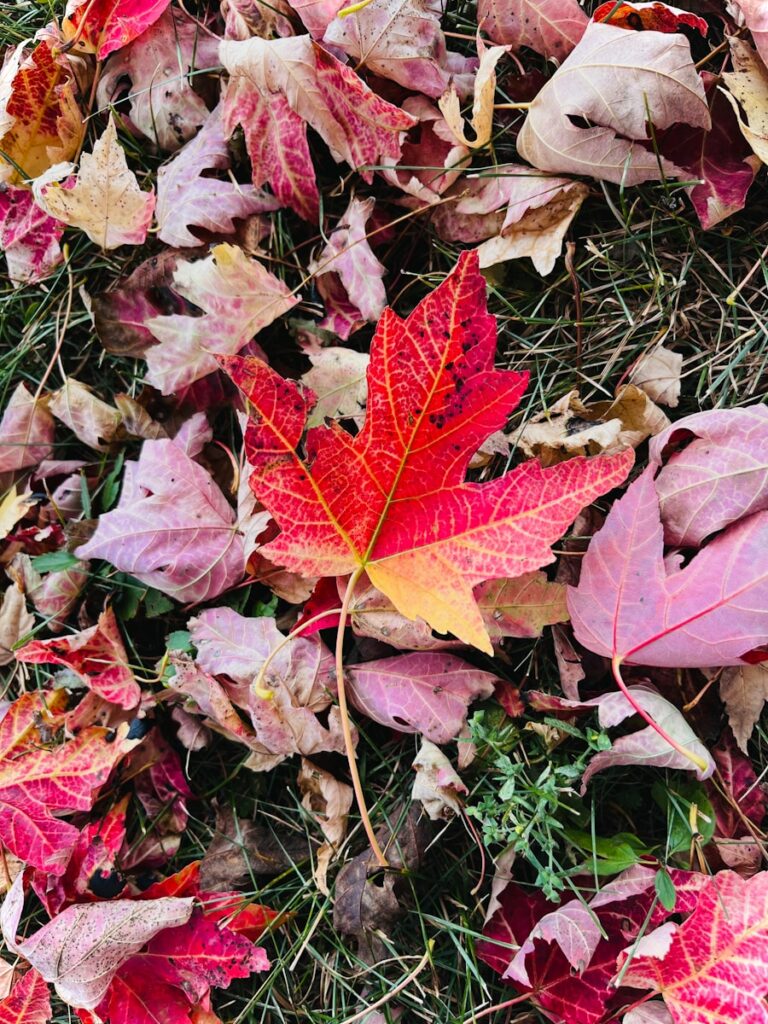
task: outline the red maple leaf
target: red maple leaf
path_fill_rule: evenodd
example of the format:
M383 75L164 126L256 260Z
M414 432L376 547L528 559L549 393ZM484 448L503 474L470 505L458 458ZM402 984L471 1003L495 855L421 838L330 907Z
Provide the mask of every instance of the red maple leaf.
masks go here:
M302 440L314 395L294 382L282 378L258 358L233 357L220 360L248 399L251 415L245 438L247 456L254 469L250 484L260 502L272 513L282 532L261 551L275 563L309 577L365 572L407 618L422 618L440 632L448 632L490 653L491 643L471 588L485 579L519 576L552 560L551 545L587 503L624 480L633 459L631 452L595 459L574 459L544 470L533 460L488 483L465 482L469 461L487 436L504 426L527 384L527 374L495 370L496 326L486 308L485 285L475 252L463 253L454 272L403 321L388 307L381 317L371 347L366 421L355 438L335 424L309 429L302 451Z
M8 996L0 1001L0 1024L45 1024L52 1016L48 986L36 970L30 969L16 984Z

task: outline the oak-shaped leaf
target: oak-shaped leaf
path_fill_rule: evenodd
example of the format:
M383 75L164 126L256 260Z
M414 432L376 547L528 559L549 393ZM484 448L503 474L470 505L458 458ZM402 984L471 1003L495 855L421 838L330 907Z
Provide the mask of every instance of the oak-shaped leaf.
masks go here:
M235 512L208 472L194 459L210 436L204 414L200 413L191 419L173 440L152 440L144 442L138 461L126 461L121 495L117 507L101 516L93 536L76 550L82 558L104 558L122 571L131 573L144 583L182 601L200 601L214 597L241 580L245 566L243 539L237 525Z
M144 242L151 221L155 203L155 192L142 192L133 172L128 168L125 153L118 141L114 119L111 114L107 127L94 145L93 151L82 156L78 172L73 181L68 180L60 184L74 170L73 165L65 163L57 164L33 184L36 202L51 216L66 224L83 230L94 243L107 250L124 245L137 245Z
M764 999L768 989L768 872L763 871L746 881L732 871L722 871L713 876L700 894L694 911L673 934L665 954L658 956L634 955L622 983L637 989L650 989L661 994L675 1024L713 1024L724 1021L758 1024L768 1019Z
M655 479L666 543L682 547L697 547L707 537L735 523L745 516L768 509L768 408L760 404L743 408L716 410L694 414L677 421L650 442L650 460L662 469Z
M631 32L612 24L590 23L580 42L534 99L517 140L519 155L539 169L560 173L581 174L628 185L685 173L649 148L648 121L659 131L679 122L707 129L712 125L703 84L692 60L689 42L681 33ZM578 126L586 120L589 127Z
M47 664L64 666L74 672L83 683L104 699L127 709L135 708L142 694L131 669L113 610L110 606L100 616L97 624L73 635L45 640L32 640L16 653L17 661L30 664Z
M768 642L768 573L764 553L768 539L768 512L759 512L742 519L714 538L681 569L677 559L665 563L662 523L654 479L655 467L650 465L612 508L605 523L593 539L584 558L579 586L568 588L568 606L577 640L590 650L621 662L643 665L699 668L715 665L737 665L764 658L757 650Z
M44 745L40 730L51 730L45 691L35 691L23 695L10 705L0 723L0 838L12 853L30 865L57 874L62 874L79 835L78 828L59 817L62 813L91 810L100 788L108 779L115 766L139 741L127 739L127 727L121 727L116 735L103 728L93 726L82 729L77 736L49 749Z
M504 425L527 383L527 375L493 369L496 335L494 319L486 312L485 287L474 253L465 253L453 273L403 321L388 307L380 320L371 346L365 426L354 438L336 425L310 429L302 455L302 438L313 396L294 382L283 379L259 359L236 357L221 361L248 400L253 411L245 436L247 459L254 468L250 483L259 501L271 512L282 532L261 550L275 563L308 576L344 575L361 569L406 618L422 618L439 632L448 632L490 654L492 646L471 588L486 579L518 576L552 560L550 546L585 505L623 480L633 460L630 452L593 460L575 459L546 470L531 461L486 484L464 482L469 461L485 439Z
M222 113L220 105L208 117L199 133L182 147L172 160L158 170L156 217L159 228L158 237L169 246L198 246L201 240L192 233L191 227L216 234L233 234L235 227L234 220L276 209L278 204L276 200L250 185L241 185L228 180L209 176L210 170L227 170L231 163L223 124Z
M9 995L0 1001L0 1024L46 1024L51 1019L52 1011L48 986L40 974L33 967L14 985Z

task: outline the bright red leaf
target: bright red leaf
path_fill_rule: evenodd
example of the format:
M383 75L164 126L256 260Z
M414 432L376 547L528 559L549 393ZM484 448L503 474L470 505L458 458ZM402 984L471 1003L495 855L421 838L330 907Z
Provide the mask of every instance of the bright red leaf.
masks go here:
M118 50L130 43L161 17L171 0L69 0L63 27L65 38L73 44L78 52L95 53L98 60L102 60L114 51Z
M47 1024L52 1015L48 986L36 970L30 969L16 984L9 995L0 1002L0 1024Z
M255 411L246 433L247 458L255 470L250 481L255 495L274 516L282 532L261 550L271 561L307 576L342 575L364 567L370 579L407 618L421 617L440 632L449 632L490 653L491 643L471 588L485 579L519 575L552 560L550 546L586 504L623 480L633 459L629 451L610 458L572 460L545 470L533 461L483 485L464 482L469 461L483 441L503 426L526 386L527 375L492 369L496 343L495 320L486 311L485 284L473 253L464 253L455 271L403 321L389 308L384 311L371 347L365 427L353 438L338 426L312 428L306 436L306 456L299 452L313 396L294 382L284 380L259 359L233 358L221 360Z

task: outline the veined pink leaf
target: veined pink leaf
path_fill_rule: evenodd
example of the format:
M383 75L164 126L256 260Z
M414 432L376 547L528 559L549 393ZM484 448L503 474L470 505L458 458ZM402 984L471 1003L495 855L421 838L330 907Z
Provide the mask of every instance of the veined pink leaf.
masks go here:
M52 1015L48 986L40 974L33 967L16 983L8 996L0 1001L0 1024L47 1024Z
M577 640L593 652L633 664L688 667L742 664L754 650L768 642L768 571L764 555L768 541L768 513L760 512L744 518L716 537L682 569L665 566L659 500L654 484L655 466L650 466L611 510L602 529L595 535L583 560L579 586L569 588L568 605Z
M493 41L511 45L516 49L526 46L547 57L555 57L562 60L580 40L586 28L589 19L576 0L478 0L478 23L480 30L486 32Z
M64 230L64 225L50 216L37 205L30 190L9 185L0 194L0 248L5 254L9 278L14 285L31 284L47 278L61 263L63 258L59 243Z
M768 11L763 0L735 0L735 5L741 12L757 48L764 63L768 66Z
M43 460L49 458L53 450L54 422L44 400L34 398L23 383L19 383L3 413L0 423L0 485L4 490L11 481L12 474L19 470L36 465Z

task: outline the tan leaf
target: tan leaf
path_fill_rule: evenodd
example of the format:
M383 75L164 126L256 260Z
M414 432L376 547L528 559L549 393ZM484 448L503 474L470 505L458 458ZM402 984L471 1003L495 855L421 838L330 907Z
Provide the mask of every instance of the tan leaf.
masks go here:
M426 739L422 739L421 747L412 765L416 773L411 795L412 800L421 802L429 818L433 820L448 819L461 813L462 806L459 794L467 794L468 790L444 753L433 743Z
M18 585L12 583L4 592L0 606L0 666L6 665L16 660L12 649L22 637L29 633L33 629L35 622L34 616L27 610L25 595Z
M18 521L24 516L29 507L35 503L30 491L18 494L15 483L6 493L0 502L0 540L4 539L13 529Z
M96 450L106 450L114 438L122 419L121 413L94 395L91 388L73 378L67 378L63 387L52 396L49 407L53 415L71 429L81 442Z
M721 76L729 91L724 93L737 114L741 131L756 155L764 163L768 163L768 69L750 44L744 40L730 36L729 41L734 70ZM746 122L740 114L739 105L746 116Z
M583 174L603 180L629 185L685 173L647 148L649 118L657 130L680 122L707 129L712 125L702 81L692 60L689 42L681 33L631 32L613 25L592 22L575 48L533 101L517 140L518 153L528 162L541 169L561 173ZM578 127L572 119L585 119L590 127Z
M108 250L127 244L134 245L144 243L155 205L155 192L142 192L135 175L128 167L124 151L118 142L114 119L111 114L106 130L94 145L92 153L82 155L79 170L72 187L58 183L74 170L71 164L58 164L34 183L35 200L48 214L69 225L83 230L93 242Z
M325 895L329 894L327 875L330 864L346 834L348 814L352 804L353 792L350 786L340 782L329 773L302 757L298 778L299 789L302 794L302 805L312 816L325 836L325 841L316 852L314 875L318 889Z
M738 746L746 753L747 744L754 728L760 718L764 704L768 699L768 666L760 664L729 667L724 670L720 680L720 695L726 707L729 722Z
M632 372L630 378L631 383L645 392L652 401L673 408L678 406L681 387L680 381L683 359L682 354L673 352L661 345L639 360Z
M474 86L474 94L471 124L475 137L473 142L466 138L460 106L460 99L453 81L439 100L438 105L453 135L460 144L473 148L481 148L489 143L492 132L493 107L496 85L496 66L501 56L510 49L506 46L496 46L488 48L478 39L478 49L480 61Z

